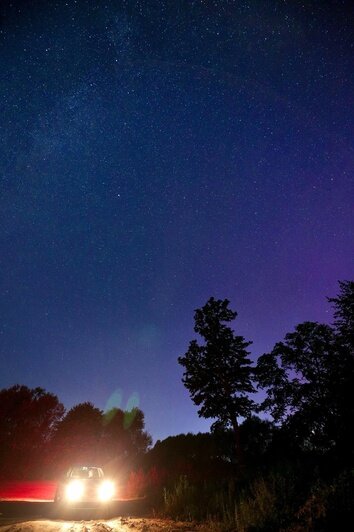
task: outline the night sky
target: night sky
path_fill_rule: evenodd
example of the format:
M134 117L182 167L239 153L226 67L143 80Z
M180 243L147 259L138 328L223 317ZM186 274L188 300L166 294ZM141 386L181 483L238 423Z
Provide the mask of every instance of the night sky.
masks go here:
M193 337L193 312L211 296L231 299L231 307L239 312L233 328L253 342L252 353L254 360L304 320L332 321L332 314L325 297L338 293L337 280L353 279L354 222L353 135L354 52L349 2L162 0L1 1L0 45L0 389L18 383L53 391L68 408L86 400L101 408L138 406L145 412L147 429L155 439L182 432L208 430L210 423L200 418L181 381L182 369L176 361Z

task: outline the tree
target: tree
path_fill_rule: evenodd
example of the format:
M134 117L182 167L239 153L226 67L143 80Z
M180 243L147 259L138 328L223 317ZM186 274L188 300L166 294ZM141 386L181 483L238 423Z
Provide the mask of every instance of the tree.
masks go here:
M287 334L283 342L277 343L271 352L263 355L259 358L256 371L259 387L265 389L267 395L262 407L270 411L276 422L281 422L291 433L293 438L302 448L345 455L352 454L353 442L349 420L353 418L354 363L352 346L353 332L353 306L354 283L340 283L340 296L328 300L335 304L335 327L314 322L307 322L297 325L294 332Z
M232 449L233 440L229 431L215 431L211 433L183 434L168 437L162 441L158 440L155 445L147 454L144 459L145 469L156 469L160 478L165 478L166 483L171 484L176 481L182 476L186 475L195 481L225 478L232 469L230 466L229 451L232 450L231 454L232 458L234 454L234 445Z
M145 426L145 417L143 411L136 407L130 410L125 412L125 428L129 434L129 440L130 456L136 456L140 454L145 453L152 442L151 436L144 430Z
M57 397L41 388L30 389L25 386L16 385L0 391L0 474L9 478L13 477L22 478L33 475L47 448L48 444L57 425L64 413L64 407L59 401Z
M354 281L339 281L340 294L335 298L327 298L330 303L333 303L334 307L334 315L335 319L334 326L338 337L340 337L343 345L347 346L350 355L354 357Z
M72 407L61 421L58 426L53 438L52 445L53 455L55 467L62 472L74 463L97 463L99 460L99 448L102 426L102 411L97 408L90 402L85 402Z
M151 438L144 428L144 414L140 409L136 408L126 412L118 408L114 408L104 413L88 401L75 406L67 413L58 426L52 441L53 469L55 473L63 472L74 463L102 465L106 471L113 473L119 470L120 474L131 465L139 454L143 454L151 443Z
M354 464L354 443L353 432L351 429L351 422L354 418L354 281L339 281L339 295L335 298L328 298L328 301L334 305L334 328L336 335L336 349L339 354L334 376L338 384L338 392L335 397L337 401L337 440L340 454L347 459L350 458Z
M262 355L258 361L257 368L259 385L267 390L267 396L263 404L263 408L270 411L276 422L286 422L291 429L301 445L325 449L329 446L333 436L333 425L335 412L330 401L330 391L333 386L333 372L336 366L335 337L333 330L329 326L312 322L306 322L298 325L293 333L288 333L285 337L285 341L277 343L271 353Z
M105 462L112 464L119 462L121 467L123 462L131 462L135 460L137 456L146 452L152 441L151 436L144 430L145 426L144 413L138 408L134 408L129 411L124 411L118 408L114 408L104 413L101 446L102 455L105 457Z
M276 430L273 424L269 420L265 420L255 416L251 416L244 420L244 421L240 426L240 436L242 444L242 448L245 456L245 460L247 464L247 469L259 471L262 466L264 470L265 460L265 455L268 453L273 441L274 434Z
M212 428L232 428L235 436L235 445L237 461L242 462L239 435L239 418L250 416L255 407L254 403L248 395L255 391L252 383L252 368L247 349L251 342L246 342L242 336L235 335L233 330L227 325L236 318L237 313L229 309L229 300L218 300L211 297L203 307L196 310L194 316L195 324L194 329L204 340L204 344L198 344L196 340L192 340L185 355L178 358L178 362L185 368L182 381L190 393L192 400L199 408L198 413L200 417L211 418L216 418Z

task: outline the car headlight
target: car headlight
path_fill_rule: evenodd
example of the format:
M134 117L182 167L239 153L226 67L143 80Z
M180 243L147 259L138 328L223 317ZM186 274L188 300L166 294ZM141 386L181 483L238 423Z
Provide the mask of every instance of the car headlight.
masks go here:
M74 502L80 500L84 492L84 487L83 483L79 480L74 480L69 483L66 488L66 498L70 501Z
M113 482L109 481L104 481L99 487L98 492L98 496L99 498L102 502L110 500L113 496L115 492L115 488Z

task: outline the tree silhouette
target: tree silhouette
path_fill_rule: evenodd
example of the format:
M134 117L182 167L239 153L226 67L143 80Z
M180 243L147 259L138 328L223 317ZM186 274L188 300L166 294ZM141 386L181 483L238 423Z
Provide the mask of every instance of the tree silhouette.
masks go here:
M104 459L105 463L109 463L111 468L115 463L121 466L125 462L131 462L135 460L137 456L144 453L151 444L151 437L144 429L145 427L144 414L140 409L134 408L129 411L124 411L118 408L114 408L104 413L101 443L101 454Z
M36 468L44 453L56 427L64 412L64 408L56 396L40 388L30 389L25 386L16 385L0 391L0 474L8 478L21 478L28 477L35 473Z
M239 423L238 418L250 416L254 407L254 403L248 395L255 391L252 382L252 369L247 348L252 342L246 342L242 336L235 335L233 330L227 325L236 318L237 313L230 309L228 300L217 300L211 297L203 307L195 311L194 319L195 323L194 330L204 339L204 343L200 345L196 340L192 340L185 355L178 358L178 362L185 368L182 381L188 390L194 403L200 407L198 411L199 416L207 418L216 418L212 428L222 427L226 428L231 427L235 436L237 461L242 462L239 434Z
M26 478L42 476L54 476L65 473L68 467L74 464L94 464L101 465L114 472L123 465L127 469L132 466L151 444L151 437L145 430L144 412L137 408L126 411L115 408L105 414L88 401L74 406L67 412L56 396L40 388L30 389L25 386L17 385L7 389L0 390L0 478Z
M102 424L102 411L97 408L90 402L85 402L72 407L61 421L57 428L52 441L53 456L57 470L64 471L71 465L76 463L83 464L97 463Z
M333 303L334 307L334 314L335 320L334 325L337 335L341 338L342 344L347 346L351 356L354 357L354 281L339 281L340 293L336 298L327 298L330 303Z
M334 305L334 328L336 335L336 349L339 354L338 361L333 377L337 383L338 387L338 392L336 396L337 407L336 428L336 432L338 448L338 453L342 460L347 460L354 465L354 443L353 432L351 429L351 422L354 418L354 281L339 281L339 295L335 298L328 298L328 301Z
M260 386L267 389L267 397L262 406L271 412L276 421L283 421L287 423L301 443L319 448L327 448L331 441L333 429L333 424L335 412L329 403L329 395L333 382L333 372L336 366L337 356L335 349L335 336L333 330L329 326L311 322L307 322L298 325L293 333L288 333L285 337L285 341L277 343L271 353L263 355L259 358L257 366L259 382Z
M352 454L353 444L349 421L354 416L353 397L354 382L353 333L354 283L340 283L340 293L338 297L329 299L335 306L335 327L313 322L307 322L297 325L294 332L286 334L284 341L276 344L271 353L264 354L259 358L256 371L258 379L259 387L266 390L267 396L263 404L263 408L270 411L276 421L281 422L288 428L300 446L323 452Z
M53 461L56 473L63 472L71 465L76 463L83 464L94 464L103 466L111 472L130 467L138 455L144 453L151 443L151 438L144 428L144 414L140 409L136 408L126 412L118 408L114 408L104 413L89 402L85 402L72 407L59 424L52 440Z
M125 412L125 427L129 434L129 447L131 456L136 456L147 451L152 442L151 436L144 430L145 426L145 417L143 411L136 407L131 410Z

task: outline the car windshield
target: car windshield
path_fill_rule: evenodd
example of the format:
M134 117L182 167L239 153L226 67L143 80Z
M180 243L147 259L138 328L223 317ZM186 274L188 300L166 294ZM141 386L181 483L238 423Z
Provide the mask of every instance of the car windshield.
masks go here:
M74 467L69 471L68 476L68 477L72 478L83 479L88 479L92 478L95 479L99 478L104 475L103 474L99 468L93 467Z

